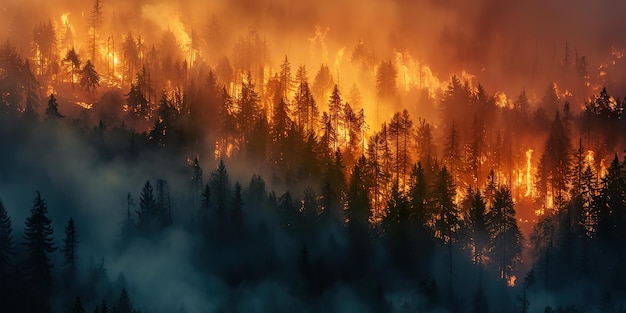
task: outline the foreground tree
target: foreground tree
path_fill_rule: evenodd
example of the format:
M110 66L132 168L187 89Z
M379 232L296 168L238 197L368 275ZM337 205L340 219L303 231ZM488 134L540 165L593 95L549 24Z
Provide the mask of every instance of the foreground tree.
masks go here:
M53 240L53 229L51 225L51 220L47 217L48 209L46 204L38 191L37 195L34 199L30 217L26 220L26 227L24 233L24 243L26 247L26 258L24 261L25 272L32 298L38 304L34 304L39 308L45 306L46 299L52 287L52 270L53 266L49 255L56 250Z
M12 234L12 224L11 219L6 210L1 200L0 201L0 280L5 281L12 265L11 260L14 253L14 248Z
M505 280L509 279L515 270L518 263L521 262L521 257L523 238L517 224L515 213L514 205L510 189L504 185L496 192L493 206L489 212L487 218L487 223L491 238L490 247L490 257L496 265L501 279Z

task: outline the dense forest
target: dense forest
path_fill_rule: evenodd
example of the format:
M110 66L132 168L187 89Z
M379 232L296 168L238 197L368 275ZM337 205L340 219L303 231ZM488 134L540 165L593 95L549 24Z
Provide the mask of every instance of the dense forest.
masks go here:
M299 309L309 312L626 312L626 125L624 114L623 50L610 45L602 62L590 60L565 39L553 44L554 55L530 57L531 68L513 50L502 52L499 69L514 78L504 87L483 57L488 48L469 44L447 30L441 33L439 49L462 51L451 59L464 61L448 76L435 74L428 63L390 33L389 47L377 47L376 35L343 38L352 48L339 48L334 61L329 55L332 32L320 25L296 26L309 32L292 45L311 54L304 58L272 37L270 22L255 22L249 27L230 28L224 16L213 15L197 28L185 22L186 14L171 15L166 4L136 3L148 21L172 20L165 28L124 20L134 10L119 3L95 0L76 8L46 9L30 14L19 4L8 5L12 18L0 50L0 312L289 312ZM260 5L249 10L287 22L298 18L297 9L271 0L268 8ZM232 16L246 15L247 0L230 7ZM445 67L433 57L432 66Z

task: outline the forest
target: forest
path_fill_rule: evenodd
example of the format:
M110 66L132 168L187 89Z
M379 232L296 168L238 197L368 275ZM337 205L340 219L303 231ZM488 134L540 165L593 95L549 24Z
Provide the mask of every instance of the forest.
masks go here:
M310 1L300 3L278 0L204 4L199 1L168 1L64 0L42 5L28 1L9 1L0 17L0 153L0 312L92 312L96 313L167 312L561 312L626 312L626 118L625 43L610 31L595 42L583 32L575 39L555 30L524 28L535 37L522 37L515 26L534 6L553 12L538 1L507 6L485 0L469 17L461 0L438 5L425 0L410 3L367 0L362 6L346 0L324 9ZM569 14L588 14L598 31L615 20L613 14L578 3ZM358 21L346 26L335 17L350 10L381 23L377 29ZM433 24L430 34L419 32L429 13L446 21L446 25ZM538 24L567 20L556 13L536 16ZM486 25L478 22L495 10L503 14ZM468 27L467 34L450 25Z

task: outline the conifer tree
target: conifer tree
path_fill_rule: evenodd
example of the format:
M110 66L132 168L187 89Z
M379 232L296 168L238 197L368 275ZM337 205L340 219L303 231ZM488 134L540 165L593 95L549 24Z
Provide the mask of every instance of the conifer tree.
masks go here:
M38 191L31 210L31 215L27 219L25 224L26 226L24 233L24 243L26 247L26 258L24 261L24 268L26 272L28 282L33 296L37 301L41 301L41 305L45 304L45 299L48 295L52 286L52 270L53 266L50 254L56 251L52 236L54 232L51 225L51 221L47 216L48 207Z
M12 265L12 258L15 252L12 234L12 223L11 219L6 210L1 199L0 202L0 280L5 281Z

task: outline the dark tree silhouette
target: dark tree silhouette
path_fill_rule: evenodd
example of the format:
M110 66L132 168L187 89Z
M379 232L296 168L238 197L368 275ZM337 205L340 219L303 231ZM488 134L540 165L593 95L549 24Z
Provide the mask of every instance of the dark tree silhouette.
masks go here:
M377 94L381 99L388 100L393 99L396 95L396 86L397 70L390 59L386 61L382 61L380 65L378 66L376 74L376 80Z
M72 85L72 90L74 90L75 82L75 76L78 72L80 68L81 62L77 53L74 48L73 48L67 51L67 53L63 60L63 61L70 66L69 72Z
M516 269L516 267L521 261L521 256L523 241L522 235L518 227L515 212L514 205L510 189L505 186L501 186L496 193L494 203L487 216L487 226L491 237L490 248L490 258L494 261L497 266L500 278L507 281Z
M94 66L90 60L87 60L81 72L80 86L86 90L91 98L93 104L96 87L100 86L100 76L96 71Z
M346 198L347 204L346 216L348 221L347 228L350 235L352 251L355 260L363 260L367 255L369 251L369 221L371 214L371 208L368 196L368 182L364 170L367 165L365 157L363 155L354 166L351 175Z
M50 96L46 110L46 116L48 120L55 120L61 118L65 117L58 112L58 106L56 98L54 94L50 94Z
M1 199L0 201L0 280L4 281L8 281L8 275L12 266L13 266L12 259L14 255L15 251L12 234L12 224L11 219Z
M65 237L63 241L63 245L62 249L65 264L69 267L69 280L72 284L76 276L78 255L77 254L77 247L79 242L78 238L78 234L75 226L73 218L70 218L65 229Z
M51 225L51 221L47 216L48 207L38 191L37 195L34 199L30 217L28 217L25 223L24 238L24 244L26 247L26 257L23 263L31 294L37 303L36 306L40 308L46 305L46 298L51 290L52 284L52 270L53 266L50 254L56 250L53 240L53 229Z
M83 307L80 297L76 297L76 298L71 308L70 312L73 313L85 313L85 309Z
M158 213L158 206L154 195L153 188L149 181L147 181L141 191L139 209L140 210L136 211L138 219L137 227L139 232L144 235L152 235L158 228L159 217Z

